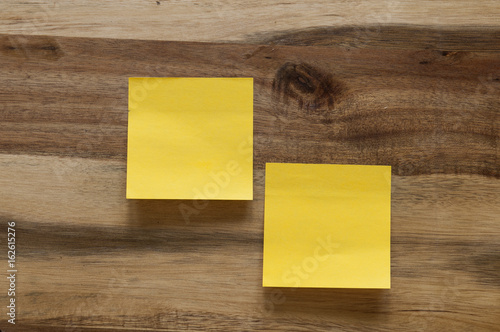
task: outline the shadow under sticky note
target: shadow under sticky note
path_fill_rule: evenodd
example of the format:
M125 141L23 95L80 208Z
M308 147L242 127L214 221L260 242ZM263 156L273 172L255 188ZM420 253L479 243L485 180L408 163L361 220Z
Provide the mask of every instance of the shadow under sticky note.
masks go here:
M263 282L263 287L312 287L335 288L390 288L390 218L391 166L292 164L267 163L266 168Z
M130 199L203 199L226 200L253 200L253 78L129 78L129 100L127 178L126 196Z

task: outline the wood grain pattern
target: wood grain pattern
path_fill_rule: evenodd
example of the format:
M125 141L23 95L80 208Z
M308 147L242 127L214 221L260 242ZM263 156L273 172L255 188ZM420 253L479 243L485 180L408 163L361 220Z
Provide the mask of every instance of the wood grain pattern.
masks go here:
M155 0L69 0L63 1L43 0L31 1L3 0L0 4L0 33L78 37L214 42L244 42L257 34L272 34L313 28L375 25L380 26L392 24L401 25L407 24L425 27L433 26L442 27L471 27L486 26L499 27L500 9L496 0L471 1L467 0L360 0L339 1L319 0L312 2L289 0L284 2L256 0L236 1L223 0L205 1Z
M457 33L457 29L426 30L387 26L371 34L365 43L353 33L358 29L320 29L261 35L247 43L201 43L9 35L0 35L0 225L15 220L18 234L18 323L14 329L0 317L1 331L72 331L285 330L290 331L321 330L357 331L412 330L498 331L500 312L500 239L498 194L500 190L499 138L500 54L498 48L499 29L475 28ZM250 202L211 202L188 220L183 218L178 206L192 201L125 200L127 108L127 78L131 76L250 76L255 78L255 190L255 200ZM261 287L265 162L387 164L393 167L392 210L392 287L391 291L334 289L265 289ZM6 226L0 226L0 243L6 240ZM5 278L1 278L0 290L8 289ZM6 303L5 293L1 291L0 303Z

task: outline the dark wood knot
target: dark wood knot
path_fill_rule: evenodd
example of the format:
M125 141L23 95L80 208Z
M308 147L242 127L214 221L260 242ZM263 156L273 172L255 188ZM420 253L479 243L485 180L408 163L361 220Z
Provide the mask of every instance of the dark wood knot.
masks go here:
M273 90L278 96L282 100L287 103L292 99L296 100L300 108L305 108L309 110L325 109L330 109L341 99L345 92L345 86L339 81L334 79L331 74L324 71L309 64L305 63L295 64L288 61L277 70L273 83Z

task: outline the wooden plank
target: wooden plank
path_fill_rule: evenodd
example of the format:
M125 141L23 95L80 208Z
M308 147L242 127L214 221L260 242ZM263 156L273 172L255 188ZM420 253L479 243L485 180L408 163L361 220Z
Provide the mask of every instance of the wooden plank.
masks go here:
M382 32L370 44L348 45L352 37L323 36L320 44L298 38L266 45L150 41L2 35L0 39L0 224L15 220L18 237L18 324L14 330L1 317L0 329L10 331L192 330L396 330L405 325L412 330L461 330L490 331L497 328L500 315L500 243L498 193L500 189L499 137L500 53L494 46L499 31L491 30L476 44L449 31L438 39L428 38L426 47L412 39L407 29L384 29L400 42L394 43ZM255 201L249 202L213 202L186 220L178 207L192 201L129 201L125 200L127 80L131 76L250 76L255 78ZM332 163L387 164L393 166L392 219L392 289L388 291L363 290L263 289L261 283L264 177L264 164L271 161ZM5 242L7 226L0 226L0 241ZM0 289L7 289L7 280L1 278ZM1 291L0 304L7 301L6 293ZM478 34L476 28L463 36Z
M266 46L134 41L120 42L115 40L4 36L0 45L3 54L1 72L6 83L1 95L4 102L3 121L4 138L0 144L0 153L14 153L125 159L126 143L127 76L250 76L256 79L256 143L259 150L255 157L258 168L268 161L359 162L393 165L395 174L404 175L427 173L472 173L498 177L500 173L498 161L498 119L500 75L500 60L497 52L428 49L344 48ZM280 149L269 148L271 143Z
M312 3L294 0L282 2L255 0L251 1L229 1L225 0L209 1L130 0L124 1L104 0L31 1L3 0L0 4L0 33L81 37L216 42L221 41L244 42L263 33L279 34L291 31L313 28L375 25L380 26L394 24L398 25L407 24L428 27L499 26L500 8L496 0L482 0L472 2L468 0L358 0L340 1L318 0Z

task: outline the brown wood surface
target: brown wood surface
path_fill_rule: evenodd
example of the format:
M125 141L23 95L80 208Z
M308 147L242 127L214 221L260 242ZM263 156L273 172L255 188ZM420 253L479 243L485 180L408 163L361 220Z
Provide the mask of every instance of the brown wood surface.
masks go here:
M7 221L17 222L17 326L6 323L7 279L0 277L0 330L5 331L146 331L210 330L363 331L412 330L494 331L500 326L500 163L499 159L500 59L499 29L490 27L421 27L386 25L319 28L254 35L238 44L10 35L0 35L0 243L6 253ZM254 133L255 201L212 201L189 220L183 219L178 207L192 201L125 200L127 112L127 78L135 76L234 76L255 77ZM392 209L392 290L311 289L261 288L265 162L384 164L393 166Z
M276 1L254 0L71 0L1 0L0 5L0 33L78 37L215 42L219 41L246 42L253 37L262 34L275 34L284 31L310 29L310 28L379 25L387 24L450 27L498 27L500 23L500 7L497 0L351 0L337 1L325 0L303 1L298 0Z

